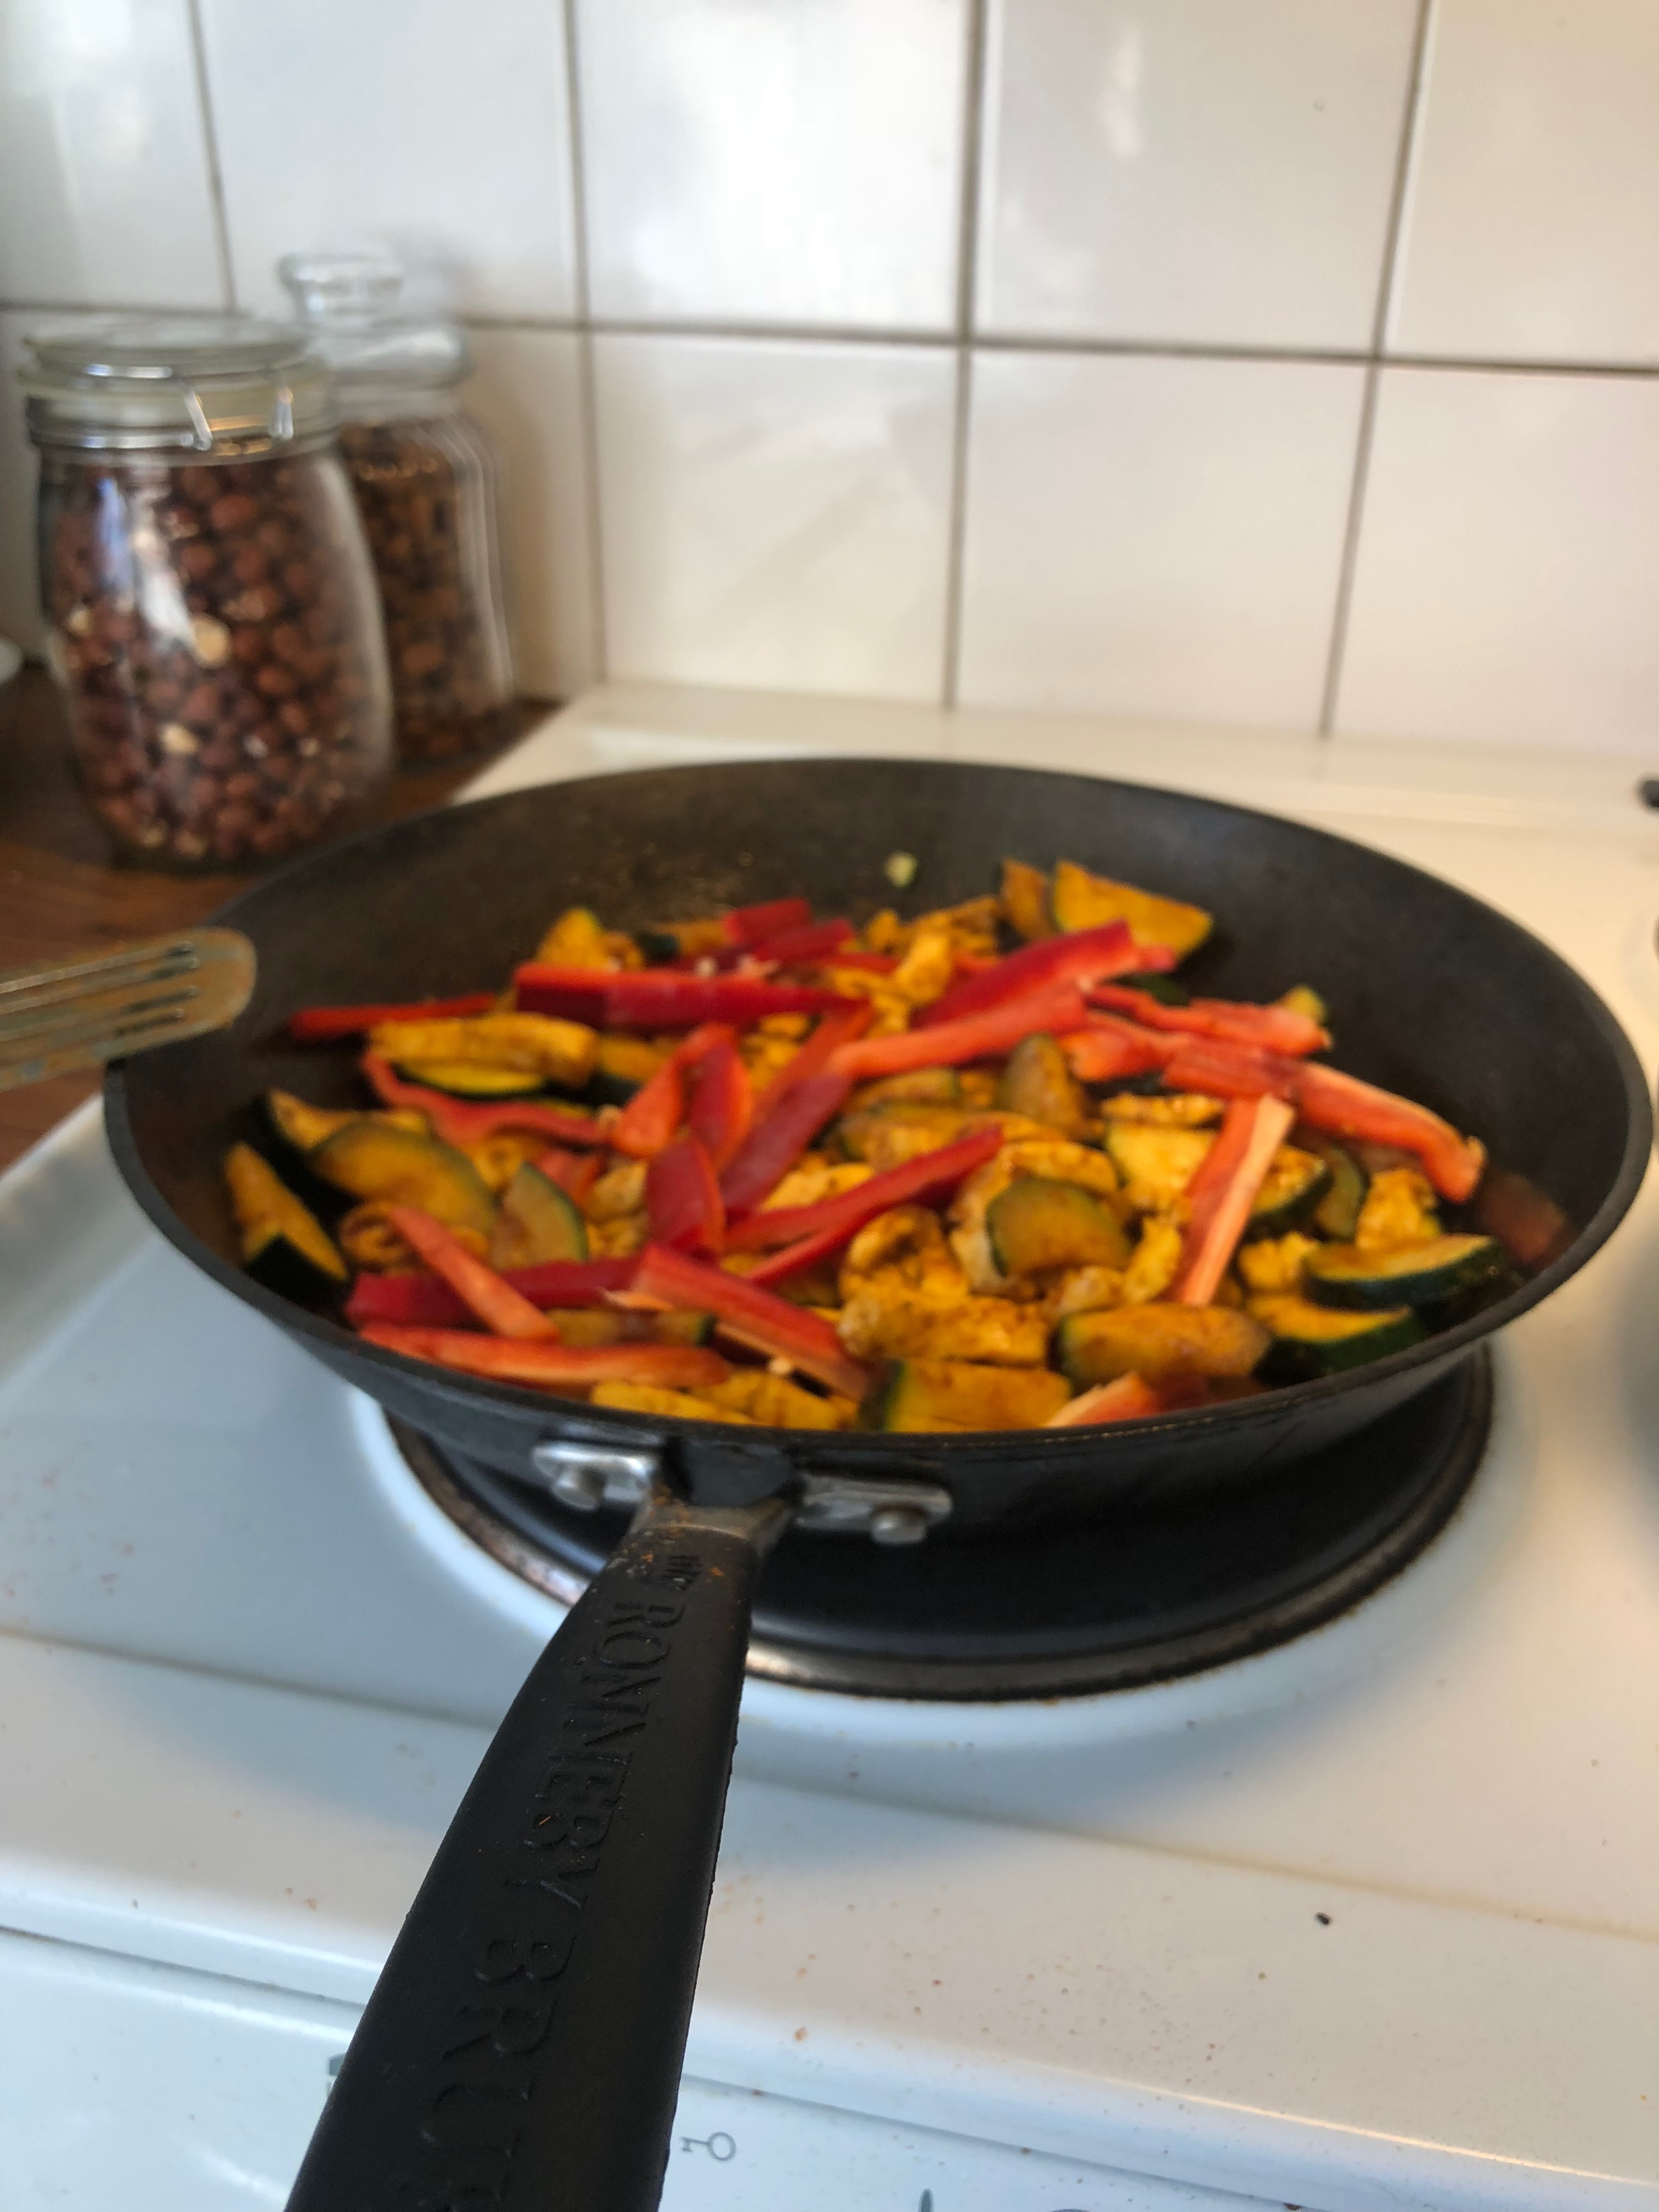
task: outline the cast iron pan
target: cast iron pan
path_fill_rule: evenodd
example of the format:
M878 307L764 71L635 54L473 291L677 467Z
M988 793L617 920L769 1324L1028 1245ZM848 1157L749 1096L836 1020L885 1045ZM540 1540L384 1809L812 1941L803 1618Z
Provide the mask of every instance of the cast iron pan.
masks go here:
M729 1771L755 1572L812 1474L941 1485L951 1511L935 1542L1011 1524L1100 1518L1133 1499L1243 1481L1351 1432L1421 1389L1575 1272L1613 1231L1641 1182L1652 1130L1643 1074L1617 1024L1588 987L1535 938L1441 881L1343 840L1234 807L1137 787L1018 770L924 763L836 761L696 768L568 783L408 821L307 860L240 896L222 914L257 945L258 989L234 1029L115 1068L106 1090L112 1146L142 1206L179 1249L338 1372L442 1444L525 1474L536 1446L556 1438L649 1454L655 1495L537 1664L481 1766L380 1978L295 2188L295 2212L412 2206L635 2212L658 2202ZM1438 1109L1561 1206L1571 1231L1557 1254L1503 1302L1422 1346L1351 1374L1233 1405L1097 1431L1012 1432L951 1439L755 1431L588 1410L407 1362L255 1285L240 1270L218 1172L225 1144L271 1083L326 1104L360 1099L349 1052L298 1052L276 1040L297 1005L457 994L502 978L561 907L580 901L622 927L792 893L858 920L892 898L882 863L896 849L918 856L912 910L983 893L1006 854L1048 866L1059 855L1212 908L1221 927L1182 974L1209 993L1266 999L1305 980L1330 1002L1340 1066Z

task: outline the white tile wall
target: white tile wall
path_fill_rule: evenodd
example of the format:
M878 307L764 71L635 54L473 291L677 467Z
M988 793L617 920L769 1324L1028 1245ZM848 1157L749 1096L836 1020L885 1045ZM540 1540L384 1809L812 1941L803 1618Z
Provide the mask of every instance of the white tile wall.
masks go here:
M1391 339L1399 350L1478 358L1659 363L1659 250L1655 245L1659 203L1659 9L1636 0L1437 0L1422 128L1412 185Z
M244 306L281 310L288 304L273 271L279 255L294 249L391 247L465 311L499 316L569 317L575 301L568 79L561 17L556 0L488 0L469 7L440 0L201 0L205 47L237 294Z
M593 681L601 668L591 526L591 483L583 416L581 338L571 332L488 330L471 334L477 373L466 392L466 405L491 437L500 470L504 562L517 678L521 690L535 696L568 696Z
M1400 368L1383 374L1340 693L1339 730L1408 736L1629 749L1659 764L1659 381Z
M979 356L974 374L961 697L964 704L1044 707L1313 728L1318 720L1364 374L1358 366L1015 354Z
M100 0L100 4L74 4L74 0L0 0L0 299L76 305L90 302L217 307L222 303L203 118L191 45L190 0Z
M579 0L580 72L593 307L605 316L944 330L954 313L968 0L793 0L771 7L749 0Z
M1285 347L1366 346L1376 313L1387 217L1400 152L1417 0L991 0L979 272L981 326L992 331Z
M1340 669L1339 730L1648 750L1659 705L1659 7L1643 0L0 0L0 349L50 307L219 302L222 235L240 299L274 306L273 260L295 246L392 245L472 321L481 365L474 403L502 447L520 674L536 691L569 691L596 673L1315 726L1328 670ZM33 634L26 461L8 356L0 411L0 624ZM1444 371L1393 365L1399 355L1464 364Z
M952 362L942 349L612 335L595 341L606 638L610 668L620 677L874 694L909 700L938 696L943 665L951 442Z

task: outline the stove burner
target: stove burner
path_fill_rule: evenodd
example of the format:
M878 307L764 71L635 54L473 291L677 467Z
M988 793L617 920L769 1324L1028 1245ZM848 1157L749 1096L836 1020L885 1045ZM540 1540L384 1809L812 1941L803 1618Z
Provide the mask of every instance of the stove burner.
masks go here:
M1474 1477L1492 1416L1490 1362L1484 1348L1446 1378L1358 1435L1266 1479L1160 1509L1125 1511L1093 1528L939 1541L902 1551L805 1533L787 1537L768 1559L759 1586L747 1670L765 1679L840 1693L956 1701L1047 1698L1130 1688L1231 1662L1304 1633L1346 1611L1407 1565L1441 1530ZM565 1603L574 1602L626 1524L625 1514L574 1511L530 1483L447 1451L394 1419L395 1439L425 1490L467 1535L529 1583Z

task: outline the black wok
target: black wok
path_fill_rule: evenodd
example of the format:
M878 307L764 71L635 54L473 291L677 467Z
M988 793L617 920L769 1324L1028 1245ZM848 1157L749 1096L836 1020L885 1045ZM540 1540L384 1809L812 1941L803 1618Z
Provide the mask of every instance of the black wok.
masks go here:
M1589 987L1535 938L1438 879L1325 834L1217 803L1090 779L933 763L817 762L689 769L567 784L413 820L337 848L253 888L224 911L258 949L258 988L234 1028L112 1070L106 1097L116 1159L149 1217L190 1257L351 1382L442 1443L513 1472L561 1466L576 1486L651 1484L651 1501L532 1673L480 1769L382 1974L296 2185L293 2206L564 2207L624 2212L657 2202L725 1796L754 1577L766 1547L815 1496L845 1515L865 1482L902 1534L936 1520L933 1543L1018 1522L1099 1518L1133 1499L1245 1481L1349 1433L1423 1389L1579 1267L1616 1225L1640 1183L1651 1134L1644 1079L1622 1032ZM970 897L991 887L1004 854L1047 866L1061 854L1214 908L1219 929L1184 972L1207 992L1261 999L1306 980L1330 1000L1341 1066L1437 1109L1560 1206L1569 1228L1553 1256L1501 1303L1424 1345L1344 1376L1122 1428L941 1439L755 1431L610 1413L416 1365L263 1290L240 1272L219 1177L223 1147L271 1083L329 1103L360 1097L349 1052L297 1052L276 1039L295 1006L464 992L504 975L561 906L580 901L622 927L792 893L858 920L892 897L882 864L896 849L918 856L914 908Z

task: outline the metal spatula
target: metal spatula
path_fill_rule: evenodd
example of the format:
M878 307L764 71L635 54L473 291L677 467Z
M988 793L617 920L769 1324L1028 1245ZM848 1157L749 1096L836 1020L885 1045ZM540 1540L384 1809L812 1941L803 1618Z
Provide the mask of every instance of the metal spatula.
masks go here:
M0 1091L15 1088L223 1027L236 1018L252 996L257 960L251 940L234 929L204 927L121 945L104 953L44 969L0 970Z

